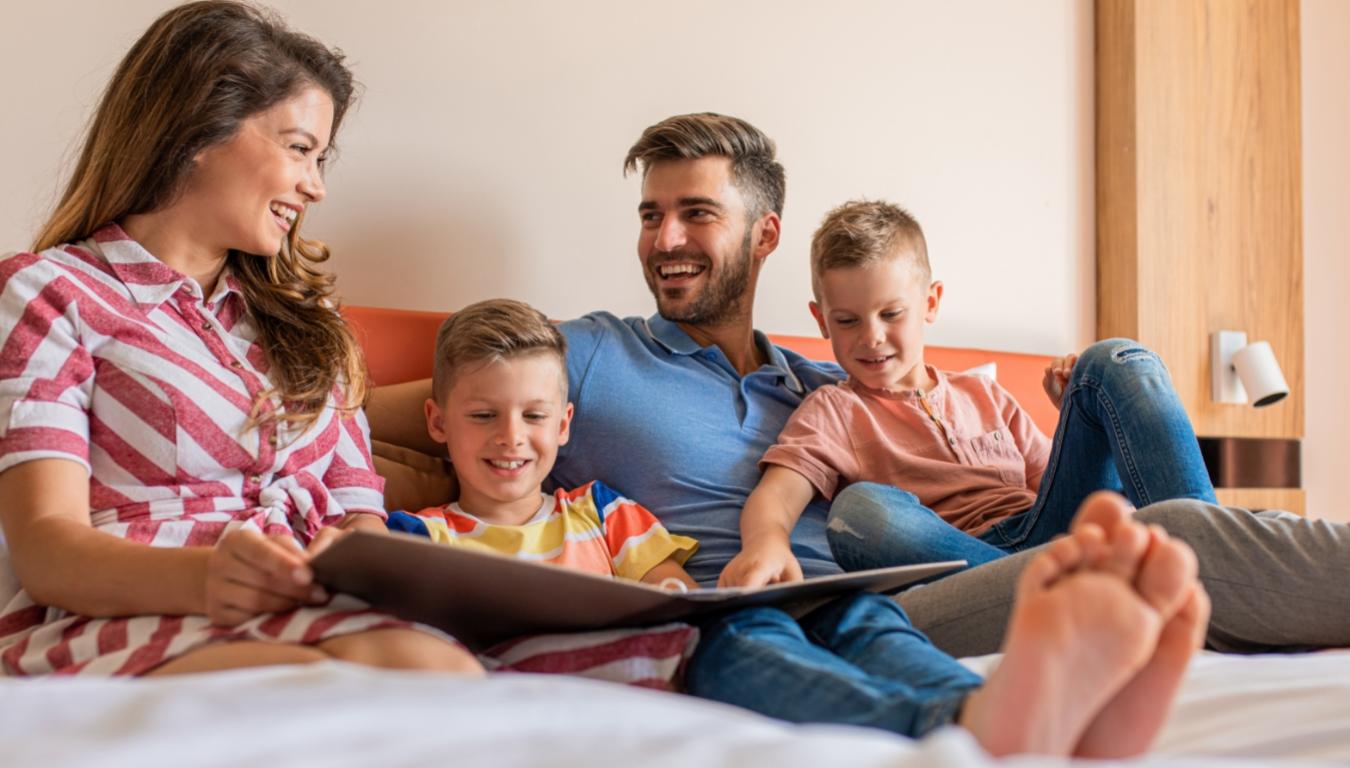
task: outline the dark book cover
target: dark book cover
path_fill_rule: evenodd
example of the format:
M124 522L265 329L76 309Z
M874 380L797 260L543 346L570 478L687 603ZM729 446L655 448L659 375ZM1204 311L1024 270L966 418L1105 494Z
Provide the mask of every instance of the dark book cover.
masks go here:
M643 583L434 543L421 537L356 531L341 538L311 562L318 582L331 591L352 594L389 613L440 628L475 650L522 635L634 627L696 618L714 612L767 604L801 608L847 592L868 591L890 594L914 582L964 565L963 560L856 572L758 588L704 589L683 593L664 590Z

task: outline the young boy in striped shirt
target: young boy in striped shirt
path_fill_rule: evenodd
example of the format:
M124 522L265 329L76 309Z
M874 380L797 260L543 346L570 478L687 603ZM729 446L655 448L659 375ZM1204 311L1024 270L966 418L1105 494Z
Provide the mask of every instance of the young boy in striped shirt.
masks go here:
M541 485L553 467L559 446L567 442L573 406L567 399L566 339L543 314L521 302L499 299L475 303L448 318L437 334L432 398L423 405L430 437L445 444L460 484L458 501L413 513L391 513L389 528L420 534L439 542L639 581L672 589L698 588L682 566L698 545L693 539L670 534L649 511L596 480L576 489L544 493Z

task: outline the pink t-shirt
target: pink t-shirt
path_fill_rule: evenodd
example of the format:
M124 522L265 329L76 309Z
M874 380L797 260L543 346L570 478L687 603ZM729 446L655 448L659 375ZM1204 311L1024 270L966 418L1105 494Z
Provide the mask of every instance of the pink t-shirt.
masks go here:
M867 388L850 380L818 389L804 400L761 461L761 467L780 465L801 473L827 500L848 483L867 481L892 485L915 494L922 503L957 528L976 535L1006 516L1027 510L1033 503L1050 454L1050 442L1007 391L986 376L940 372L930 366L927 370L937 385L928 392L887 393Z

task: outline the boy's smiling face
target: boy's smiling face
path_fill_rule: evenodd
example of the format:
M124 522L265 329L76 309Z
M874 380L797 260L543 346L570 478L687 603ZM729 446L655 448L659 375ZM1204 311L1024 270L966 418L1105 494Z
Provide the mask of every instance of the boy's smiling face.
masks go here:
M924 363L924 325L935 320L942 293L942 283L927 283L905 253L893 257L861 266L828 269L819 278L820 301L811 303L811 310L824 337L830 340L836 359L851 377L868 388L895 392L926 388L930 383Z
M566 377L562 362L552 352L543 352L474 365L456 373L442 403L426 401L427 432L439 442L445 442L461 488L459 503L463 510L490 522L515 525L529 520L540 507L541 486L555 462L559 446L567 442L573 406L565 400Z

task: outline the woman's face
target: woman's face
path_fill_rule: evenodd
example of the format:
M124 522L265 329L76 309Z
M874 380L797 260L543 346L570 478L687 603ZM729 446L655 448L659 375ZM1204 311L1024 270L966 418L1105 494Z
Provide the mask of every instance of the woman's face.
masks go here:
M182 204L193 211L203 242L218 251L237 250L258 255L277 255L290 229L309 204L319 202L326 195L320 169L331 137L334 109L331 97L323 89L310 85L286 100L243 121L237 133L227 141L204 150L197 157Z

